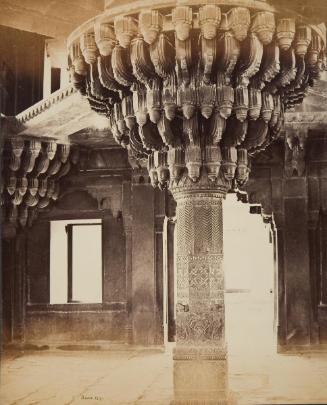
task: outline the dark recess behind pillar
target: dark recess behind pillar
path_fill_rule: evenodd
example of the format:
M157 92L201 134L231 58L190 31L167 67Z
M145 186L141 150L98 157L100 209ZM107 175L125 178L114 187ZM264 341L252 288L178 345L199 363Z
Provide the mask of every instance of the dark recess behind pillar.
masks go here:
M2 99L3 105L0 106L2 113L9 116L16 115L42 99L43 95L43 73L45 41L47 37L7 27L0 26L0 61L1 81L4 81L3 95Z

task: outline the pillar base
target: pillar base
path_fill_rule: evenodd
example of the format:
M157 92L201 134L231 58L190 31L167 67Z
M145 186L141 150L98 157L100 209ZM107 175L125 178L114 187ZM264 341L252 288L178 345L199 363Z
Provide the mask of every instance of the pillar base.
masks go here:
M227 404L228 378L228 374L227 359L211 360L208 359L194 358L191 354L190 359L176 359L174 354L174 404Z
M177 346L174 351L173 355L174 363L174 396L175 394L174 404L227 404L228 380L228 368L226 347L208 346L197 347L195 346Z

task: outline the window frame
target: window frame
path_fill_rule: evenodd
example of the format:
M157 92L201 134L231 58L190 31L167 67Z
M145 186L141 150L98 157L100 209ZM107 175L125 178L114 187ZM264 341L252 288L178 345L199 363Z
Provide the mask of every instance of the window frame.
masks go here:
M67 237L67 304L103 304L104 286L104 268L103 245L103 221L101 218L101 222L85 223L71 223L66 225L65 229ZM74 225L75 227L82 226L101 226L101 302L90 303L92 302L78 301L73 299L73 229Z
M105 303L104 300L104 292L105 288L104 284L105 270L104 266L105 262L104 257L104 218L103 214L96 213L96 215L92 214L79 216L73 215L64 215L58 216L56 215L49 218L49 227L50 237L49 256L51 255L51 223L59 221L71 222L66 224L64 230L69 225L90 225L92 224L101 226L101 272L102 282L101 289L102 297L100 302L73 301L69 302L68 297L68 262L67 265L67 279L66 302L51 302L51 259L49 258L49 303L45 305L48 308L53 308L53 310L63 310L63 308L75 308L74 312L78 306L79 310L87 309L88 310L91 308L95 309L102 308ZM67 233L65 230L67 247L67 262L69 255L68 236Z

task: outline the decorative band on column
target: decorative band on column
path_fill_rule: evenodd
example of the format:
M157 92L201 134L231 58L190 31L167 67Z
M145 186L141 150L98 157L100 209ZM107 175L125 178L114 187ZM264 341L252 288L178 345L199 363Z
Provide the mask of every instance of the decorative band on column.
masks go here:
M223 258L222 193L214 191L200 191L193 188L192 192L180 192L174 193L177 203L177 250L176 254L177 274L177 299L176 336L177 342L174 356L174 360L226 360L226 354L225 340L224 281L222 262Z

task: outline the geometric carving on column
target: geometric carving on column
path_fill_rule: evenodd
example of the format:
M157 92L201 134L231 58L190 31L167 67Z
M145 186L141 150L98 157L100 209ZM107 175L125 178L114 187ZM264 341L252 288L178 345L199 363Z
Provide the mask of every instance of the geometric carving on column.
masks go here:
M219 398L221 403L225 403L227 392L227 357L225 339L224 282L224 277L222 265L223 253L222 200L228 187L211 189L208 177L205 183L202 177L201 181L203 189L199 189L199 183L194 183L184 188L180 186L172 189L177 205L176 213L177 221L176 275L177 281L176 324L176 347L174 351L174 379L175 403L185 403L182 401L215 401Z
M222 267L222 195L213 192L206 194L202 192L181 197L175 194L177 201L177 253L177 340L176 349L178 354L179 344L191 346L224 346L224 281Z

